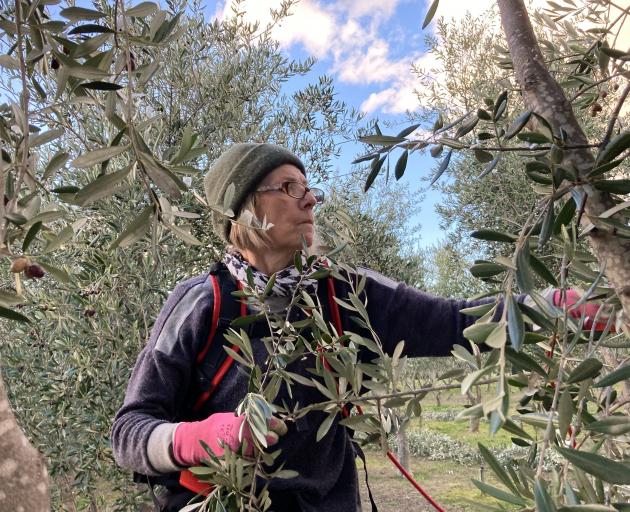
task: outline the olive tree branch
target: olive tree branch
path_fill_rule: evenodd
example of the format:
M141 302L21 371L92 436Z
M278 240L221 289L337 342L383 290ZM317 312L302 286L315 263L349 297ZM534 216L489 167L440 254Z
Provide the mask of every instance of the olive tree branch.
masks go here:
M630 93L630 81L625 87L618 100L614 110L611 115L607 128L606 132L601 142L598 146L600 150L604 149L610 141L616 122L618 119L621 109L627 98Z
M17 36L17 52L21 85L22 89L20 97L20 108L23 114L23 124L20 128L23 137L21 143L22 148L21 163L16 165L17 177L13 196L6 205L9 211L15 207L24 176L28 168L29 150L29 111L30 95L27 82L27 77L24 50L24 38L22 28L23 19L22 4L20 0L15 0L15 20ZM4 185L1 190L0 204L2 202L2 217L0 220L0 243L4 244L8 220L4 218ZM5 170L3 172L3 183Z
M404 397L415 397L430 392L461 388L461 384L446 384L448 385L422 387L417 389L378 395L365 396L360 396L347 401L347 403L355 404L368 404L375 403L381 400ZM342 400L329 400L313 404L300 409L298 413L300 417L311 411L322 410L332 405L338 405L341 409L346 402ZM499 380L495 378L478 382L477 385L485 385L495 383Z
M572 104L577 98L589 90L596 87L601 84L611 80L612 79L621 76L625 76L627 72L621 72L616 74L610 75L597 81L590 84L581 89L573 96L569 100Z

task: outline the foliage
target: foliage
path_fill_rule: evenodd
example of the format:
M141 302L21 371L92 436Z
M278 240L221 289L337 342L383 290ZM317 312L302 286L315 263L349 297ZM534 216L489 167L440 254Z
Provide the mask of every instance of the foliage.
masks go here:
M479 464L481 459L476 449L464 442L455 439L448 435L437 432L426 428L420 429L409 429L407 433L409 444L410 454L418 456L426 457L430 460L453 460L460 464L467 465L472 465ZM395 444L394 440L391 436L388 440L389 446L393 448Z
M134 507L136 499L120 472L113 468L103 432L120 400L121 388L165 290L182 277L203 269L218 240L193 220L207 218L200 190L201 171L228 143L245 140L278 141L306 156L323 178L335 149L330 137L345 131L357 117L336 100L327 78L286 98L280 93L283 80L308 71L311 61L293 64L280 55L266 28L247 25L238 17L206 27L197 4L168 3L165 10L150 2L129 6L101 1L89 9L70 6L51 14L44 3L18 2L2 11L4 88L9 102L1 107L0 249L4 262L0 316L29 322L2 340L3 362L19 418L51 459L57 492L55 508L73 510L105 506ZM612 113L603 131L594 125L589 143L573 140L575 126L561 123L547 110L539 112L521 99L510 75L507 88L466 97L464 117L447 112L437 118L427 139L411 138L417 124L393 136L378 132L360 138L369 146L367 188L372 187L390 154L399 154L394 177L401 178L413 152L426 148L442 159L430 180L435 183L468 149L483 167L476 181L490 181L511 155L537 197L534 205L518 207L517 226L479 225L475 237L503 244L506 249L475 263L471 271L504 299L470 312L481 318L464 333L473 343L473 355L462 349L453 351L470 369L460 382L463 393L485 379L496 380L496 394L462 413L462 417L488 417L491 432L503 428L529 447L527 464L507 468L482 446L480 453L507 490L481 485L482 490L503 501L531 509L626 500L627 367L607 347L627 348L626 321L612 314L602 334L582 329L584 323L536 292L534 273L554 286L582 285L586 300L596 296L621 313L625 298L610 287L624 264L594 267L595 257L583 251L580 241L590 235L598 257L627 237L628 132L614 133L629 87L615 91L615 84L624 81L629 54L610 47L622 19L608 20L598 4L582 9L566 4L561 11L533 18L560 44L542 44L555 69L569 71L563 84L576 107L598 114L605 91ZM403 407L408 417L418 415L426 388L401 391L406 363L401 344L392 355L385 354L371 326L361 294L364 283L354 268L334 263L328 271L311 258L302 269L321 278L331 272L354 289L342 306L358 317L365 335L335 333L308 296L294 295L295 306L309 313L307 320L297 326L278 314L264 313L272 328L266 372L253 362L248 337L236 331L230 339L240 348L241 364L250 371L252 392L240 404L253 431L261 434L273 412L290 421L317 410L327 415L317 434L321 439L346 403L364 404L366 413L342 421L356 430L383 439L400 425L395 409ZM254 478L293 477L264 467L275 456L260 450L253 462L231 453L196 472L218 484L204 506L268 509L267 489ZM273 402L278 386L297 384L317 388L327 400L291 411ZM286 362L306 355L314 361L313 377L296 376L286 369ZM571 16L587 16L606 30L580 30L571 23ZM553 445L566 463L555 473L544 472ZM366 348L377 356L371 363L358 363L358 351ZM262 303L265 292L250 286L243 295ZM524 393L514 419L508 415L516 391ZM605 198L606 210L588 210L595 196ZM99 496L98 490L110 483L120 494ZM540 435L534 440L518 423L530 424ZM404 269L391 253L381 264ZM529 294L535 307L518 301L517 291ZM491 353L483 359L476 348L484 342ZM287 14L291 2L283 4L274 21ZM557 265L545 265L542 255L554 255ZM501 56L507 73L518 65ZM525 323L541 326L538 332L526 332ZM406 274L411 282L419 282L417 274Z
M482 291L483 285L465 269L473 262L463 254L463 250L451 241L447 241L424 250L427 279L427 291L439 296L455 298L472 296Z
M58 510L108 509L137 510L141 492L112 460L107 432L123 397L125 383L166 294L180 280L203 271L223 250L218 238L211 230L202 190L203 171L226 146L237 141L277 141L301 153L316 180L324 178L335 150L334 137L343 135L358 117L334 97L332 83L326 77L286 96L281 85L291 77L308 74L313 61L292 62L280 53L267 28L247 24L238 16L210 24L205 23L200 4L168 3L164 10L149 2L133 6L107 2L95 3L92 10L48 8L52 2L30 4L19 1L17 13L13 6L3 7L1 24L4 31L1 83L7 103L2 106L2 169L0 183L6 201L0 205L0 249L1 253L0 316L31 321L19 326L4 319L0 342L3 372L16 414L30 438L46 456L53 480L53 509ZM29 269L39 268L44 275L33 275ZM287 14L285 8L277 13L278 19Z
M294 292L288 310L277 313L262 308L260 313L239 321L244 325L263 315L270 328L270 336L261 338L267 349L265 364L261 367L255 360L251 342L244 330L232 330L228 339L233 345L231 353L250 378L250 391L241 402L237 412L245 415L251 430L256 433L254 441L257 448L254 460L244 460L240 454L230 454L223 458L212 457L206 466L191 469L198 478L215 484L213 491L202 501L191 505L184 510L213 510L220 504L227 505L228 510L268 510L271 505L266 485L271 478L290 478L296 475L272 464L279 452L268 453L264 451L267 422L272 414L291 422L318 411L326 414L316 433L318 442L325 436L335 421L352 428L358 435L379 438L384 446L387 434L398 429L398 419L394 408L404 407L409 416L418 416L419 403L425 393L420 390L400 391L407 358L402 355L405 342L399 342L392 354L386 353L368 315L364 293L366 278L354 267L338 263L329 257L327 267L323 266L323 257L311 256L304 262L297 253L296 266L304 279L308 277L323 280L330 275L349 286L348 296L337 300L340 307L351 312L358 328L340 333L324 319L321 306L302 290L300 281ZM314 388L323 395L321 401L309 404L296 403L293 407L275 400L281 388L296 389L303 386ZM257 288L252 278L240 295L249 302L264 304L267 291ZM309 366L306 374L293 372L293 363L306 360ZM350 404L363 407L361 412L344 417L342 411ZM301 310L303 320L290 322L288 316L292 307Z
M430 460L453 460L459 464L471 466L483 463L483 459L477 448L472 446L466 442L455 438L450 435L428 428L412 429L407 430L408 442L411 455L425 457ZM506 445L493 446L490 453L504 466L509 466L515 469L519 466L520 461L527 461L530 454L526 448L510 444ZM544 465L545 470L549 471L562 465L563 461L562 457L555 452L551 451L547 453ZM388 441L389 448L394 448L395 444L394 436L389 436Z
M628 162L630 137L619 114L630 91L627 81L628 52L611 48L627 16L613 10L610 2L588 2L578 7L572 2L550 2L548 10L531 15L539 40L529 39L527 16L520 2L498 2L509 50L492 34L485 32L481 22L467 19L458 31L442 23L437 31L444 40L435 43L448 71L442 98L433 90L439 111L427 137L414 137L417 123L395 136L377 132L361 137L368 151L356 161L371 161L366 189L373 185L386 158L398 159L397 178L404 174L412 153L427 148L438 162L430 181L434 184L451 167L459 200L450 211L477 240L496 243L502 249L486 251L487 257L474 262L470 272L487 283L503 299L483 310L469 312L480 319L463 333L469 340L491 351L485 361L474 361L462 351L455 355L470 363L470 371L461 377L462 392L482 379L497 378L495 394L463 412L460 417L488 418L491 433L503 429L515 435L520 445L529 447L528 463L507 469L481 446L481 454L504 486L500 488L476 482L481 491L523 510L553 510L558 507L592 504L608 505L627 501L623 466L629 446L620 426L628 424L627 385L621 377L606 379L605 375L624 375L630 324L630 306L627 295L628 258L611 256L628 253ZM600 298L607 305L591 323L541 294L539 280L558 288L579 287L584 293L580 303ZM563 458L563 464L552 472L544 463L550 451ZM476 67L477 61L454 51L462 47L488 64ZM534 439L517 425L522 422L535 428L538 435ZM592 122L604 109L610 113L606 122ZM523 393L514 416L510 414L510 404ZM529 294L530 305L517 301L518 293ZM536 332L527 332L525 324L537 324ZM583 249L586 238L591 242L592 252Z
M363 193L360 178L352 176L337 182L330 187L325 204L316 212L324 229L324 242L332 246L348 243L340 257L357 265L369 268L397 280L419 288L425 288L424 260L417 247L419 226L414 226L403 220L412 217L419 209L416 205L417 200L406 187L394 183L380 185L368 194Z

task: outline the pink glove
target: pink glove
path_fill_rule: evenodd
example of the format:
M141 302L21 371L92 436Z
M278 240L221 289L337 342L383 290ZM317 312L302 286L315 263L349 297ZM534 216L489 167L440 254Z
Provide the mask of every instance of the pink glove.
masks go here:
M581 299L581 295L576 290L572 289L566 290L566 297L563 301L561 289L555 289L553 293L553 305L561 307L566 303L569 307L569 311L570 316L578 320L583 316L585 317L583 328L589 330L592 328L594 320L599 310L603 307L601 303L589 302L584 303L576 307L571 307ZM595 331L603 331L610 315L603 310L597 318L597 322L595 325ZM612 329L614 332L614 324Z
M214 454L220 457L224 452L223 446L228 446L233 451L237 451L245 439L247 444L244 456L252 456L254 444L251 432L248 425L244 423L245 415L237 416L233 413L216 413L201 421L195 422L182 422L176 427L173 438L173 456L179 465L187 467L197 465L204 459L210 458L199 442L204 441L210 448ZM275 445L278 441L279 435L286 433L287 428L283 421L272 417L269 426L271 430L266 435L267 445Z

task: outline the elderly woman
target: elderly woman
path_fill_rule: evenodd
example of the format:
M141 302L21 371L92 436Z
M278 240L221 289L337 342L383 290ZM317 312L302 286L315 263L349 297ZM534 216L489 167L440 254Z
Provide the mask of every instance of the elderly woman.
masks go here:
M325 281L303 281L293 264L295 252L302 249L304 239L309 247L314 240L313 207L323 201L323 192L308 186L304 165L296 155L273 144L235 144L219 158L204 180L209 204L223 205L226 190L234 191L229 206L240 220L252 214L273 226L266 230L248 228L245 222L231 223L225 216L213 215L214 229L231 245L223 260L207 273L179 284L171 294L156 321L149 341L139 356L123 404L114 421L112 436L113 452L119 464L147 477L149 483L160 483L161 494L157 498L161 510L179 510L196 494L179 485L181 469L200 464L207 456L199 441L204 442L220 457L225 445L237 450L249 430L240 428L244 418L233 413L248 391L249 375L233 363L212 394L196 380L197 368L207 356L215 299L212 281L235 291L239 283L246 283L249 269L257 286L264 289L271 274L277 275L267 306L274 311L286 311L297 282L322 304L328 304ZM282 449L280 463L299 474L296 478L271 480L269 488L273 511L360 511L355 452L348 430L338 423L340 414L319 443L315 435L326 414L314 411L299 421L285 423L273 417L268 429L267 443ZM365 269L368 314L386 352L391 354L400 340L405 339L407 356L447 356L454 344L467 344L461 332L475 320L459 311L475 304L431 296ZM308 405L325 399L315 388L295 384L290 394L281 387L275 403ZM266 322L257 322L249 332L256 363L263 368L270 356L261 340L270 334ZM294 362L288 370L310 377L314 362L306 358ZM240 316L243 306L233 300L221 305L221 315ZM353 329L347 310L341 310L341 320L346 329ZM304 318L304 312L297 308L289 313L290 320ZM337 282L337 295L348 292L343 283ZM324 308L324 317L330 322L331 308ZM206 400L197 400L204 391Z

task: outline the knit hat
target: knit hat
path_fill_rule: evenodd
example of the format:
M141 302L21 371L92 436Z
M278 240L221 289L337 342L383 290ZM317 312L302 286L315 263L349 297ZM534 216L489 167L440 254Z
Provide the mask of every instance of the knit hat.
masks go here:
M284 164L290 164L295 166L306 176L305 167L299 158L287 149L276 145L263 143L239 143L233 145L217 159L204 178L204 188L209 205L224 210L224 195L232 182L235 187L234 194L230 202L226 206L234 212L236 218L240 212L241 206L249 194L254 191L263 179L276 168ZM211 216L215 232L228 242L231 224L229 219L225 216L213 211Z

